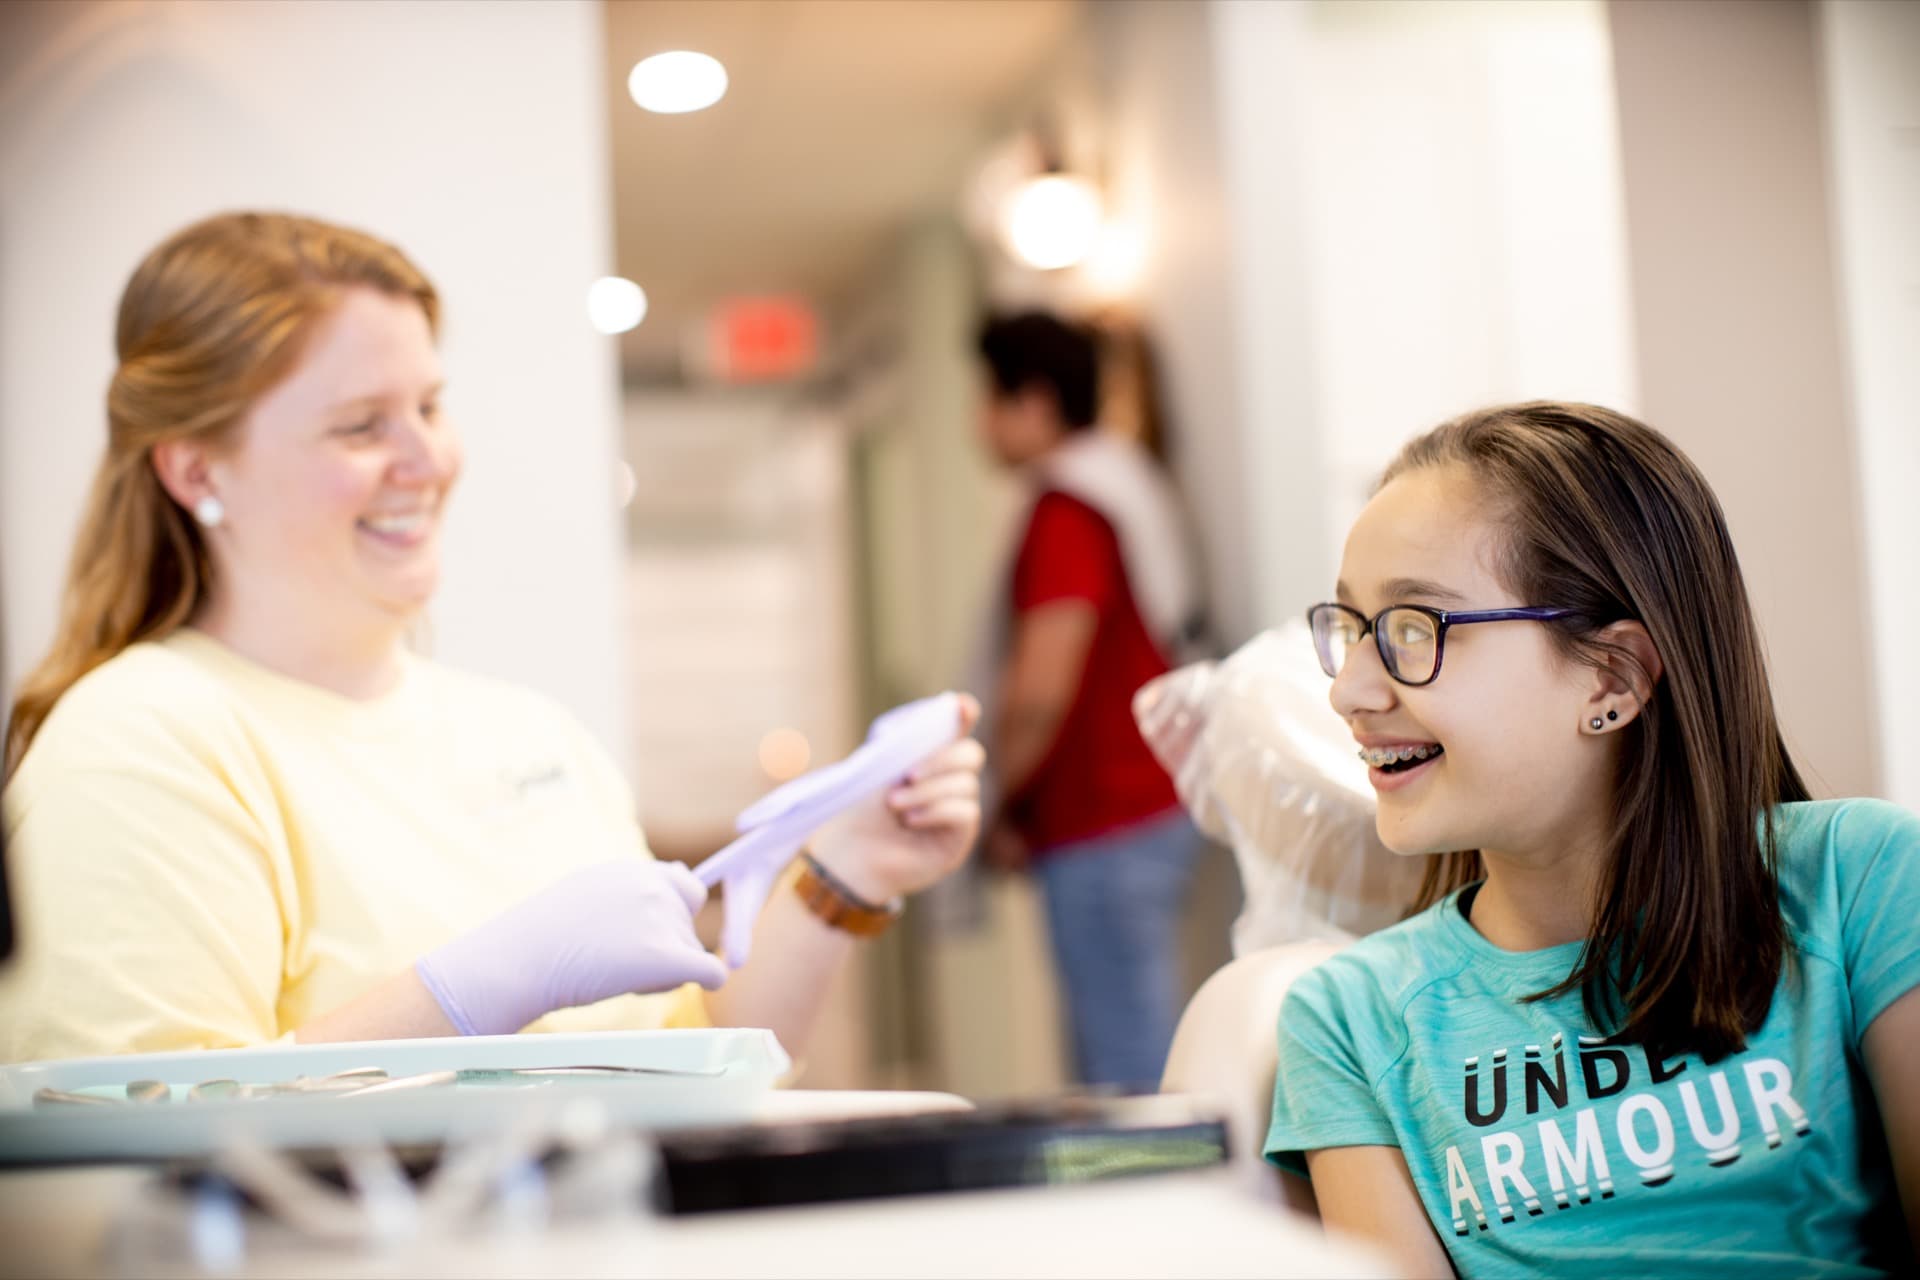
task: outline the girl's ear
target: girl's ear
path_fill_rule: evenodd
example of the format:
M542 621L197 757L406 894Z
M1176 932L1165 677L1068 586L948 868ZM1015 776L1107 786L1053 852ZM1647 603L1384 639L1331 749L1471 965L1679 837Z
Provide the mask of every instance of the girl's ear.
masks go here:
M1630 723L1651 699L1664 668L1659 652L1642 622L1625 619L1603 628L1596 637L1601 647L1602 665L1595 669L1594 687L1583 709L1583 728L1591 732L1607 732Z

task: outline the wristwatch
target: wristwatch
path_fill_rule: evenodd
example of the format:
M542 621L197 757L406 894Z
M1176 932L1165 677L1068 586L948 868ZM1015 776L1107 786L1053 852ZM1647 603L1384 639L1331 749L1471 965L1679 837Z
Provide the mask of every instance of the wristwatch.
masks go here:
M904 913L904 899L897 898L884 905L874 905L854 893L809 852L803 852L801 873L795 883L795 890L810 912L829 926L859 937L871 937L882 933Z

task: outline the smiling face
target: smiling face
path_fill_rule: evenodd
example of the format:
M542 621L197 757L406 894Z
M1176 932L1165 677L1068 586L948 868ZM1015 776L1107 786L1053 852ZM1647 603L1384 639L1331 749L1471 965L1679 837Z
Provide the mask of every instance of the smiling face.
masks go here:
M1378 797L1377 826L1382 842L1403 855L1477 849L1529 858L1599 846L1609 808L1614 737L1581 733L1599 678L1591 669L1562 657L1542 623L1509 620L1448 629L1440 674L1429 686L1407 687L1390 678L1370 637L1351 649L1334 683L1330 699L1365 753L1427 751L1429 758L1397 772L1368 769ZM1501 548L1486 496L1462 467L1437 465L1405 472L1382 488L1353 525L1344 552L1337 599L1370 617L1391 604L1422 604L1448 611L1555 605L1555 600L1518 600L1496 573Z
M438 410L441 367L427 318L414 301L359 287L345 290L337 307L319 324L294 371L256 401L241 423L235 446L209 460L209 486L225 507L225 519L207 538L215 564L212 606L219 612L274 617L276 625L304 627L316 639L331 634L353 637L403 630L429 600L438 581L440 528L446 499L460 470L458 438Z

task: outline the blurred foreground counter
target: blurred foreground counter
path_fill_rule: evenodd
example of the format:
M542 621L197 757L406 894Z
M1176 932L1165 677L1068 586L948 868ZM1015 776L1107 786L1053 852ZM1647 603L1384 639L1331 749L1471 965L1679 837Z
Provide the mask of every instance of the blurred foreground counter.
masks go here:
M1221 1158L1220 1129L1177 1098L1072 1099L980 1108L948 1094L793 1090L773 1094L755 1125L665 1135L644 1148L643 1195L619 1190L619 1206L583 1213L565 1168L549 1165L550 1181L494 1197L451 1231L388 1211L385 1238L327 1239L323 1216L260 1212L230 1195L210 1198L206 1169L120 1165L0 1173L0 1274L11 1276L503 1277L508 1276L809 1277L1384 1276L1392 1273L1372 1255L1325 1238L1317 1225L1253 1198ZM398 1162L368 1168L310 1155L304 1171L342 1187L380 1182L380 1170L420 1172L404 1150Z

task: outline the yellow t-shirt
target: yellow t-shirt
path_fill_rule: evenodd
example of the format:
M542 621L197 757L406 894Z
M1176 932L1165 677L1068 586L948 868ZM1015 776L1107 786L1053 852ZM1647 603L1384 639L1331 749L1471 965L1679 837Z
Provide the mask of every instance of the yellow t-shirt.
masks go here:
M627 785L592 736L561 707L528 691L409 657L401 684L382 698L359 702L261 668L196 630L182 629L161 642L135 645L79 681L56 705L0 799L21 950L0 977L0 1061L246 1045L281 1039L410 965L420 956L579 867L620 855L649 857ZM702 994L693 986L652 996L626 996L542 1018L530 1029L571 1031L707 1025Z

